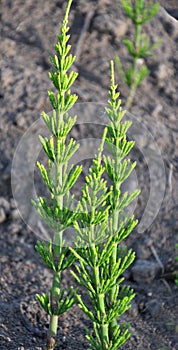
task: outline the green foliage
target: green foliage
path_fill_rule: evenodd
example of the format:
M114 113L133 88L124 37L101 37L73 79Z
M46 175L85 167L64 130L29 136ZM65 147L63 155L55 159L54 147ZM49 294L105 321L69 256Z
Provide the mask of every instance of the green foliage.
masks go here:
M70 287L66 295L65 294L65 290L63 289L61 290L59 295L58 296L58 307L53 311L51 306L48 294L43 293L42 295L36 294L37 300L38 300L42 307L48 315L53 316L58 316L62 314L72 307L75 302L76 302L75 297L77 290L73 290L73 287Z
M35 208L44 221L54 230L53 240L47 244L44 242L37 242L36 249L46 265L53 271L53 282L49 297L47 294L37 295L37 298L42 307L50 316L50 323L46 350L54 349L57 330L57 317L69 309L74 304L76 291L72 287L67 291L61 288L61 284L62 272L70 266L74 262L75 258L67 246L65 240L65 230L74 223L77 218L77 213L74 212L72 208L74 197L70 195L70 190L80 175L82 168L81 166L69 166L68 163L73 154L76 152L79 146L72 138L67 142L67 137L69 133L76 121L77 116L71 117L69 111L75 103L78 97L69 90L79 74L70 70L71 66L75 60L75 56L69 53L71 47L68 43L70 36L68 33L69 29L67 25L68 21L68 15L72 0L69 0L63 22L58 37L58 42L55 46L56 54L50 58L52 65L49 77L57 91L56 94L48 89L48 95L53 111L50 115L42 111L42 117L44 122L51 133L50 138L39 136L43 149L48 158L48 163L46 167L38 161L37 165L43 179L50 193L50 199L40 197L32 201Z
M135 29L134 39L133 42L131 40L124 38L123 42L126 47L131 58L132 63L129 68L125 70L123 67L119 57L115 57L116 65L117 69L122 79L127 85L129 88L129 95L126 102L126 108L130 107L133 102L134 97L137 89L142 82L149 73L148 67L144 64L139 65L140 59L144 59L152 55L153 50L161 43L159 41L151 45L150 42L150 38L144 33L142 33L142 26L154 16L158 12L159 8L159 3L153 3L152 1L138 0L130 1L132 0L121 0L121 3L126 13L131 20Z
M72 265L75 260L74 255L70 252L68 247L64 247L66 248L61 252L59 251L59 255L58 260L56 259L54 259L54 252L52 242L47 243L38 241L35 247L36 250L41 257L45 263L51 270L55 272L59 272L64 270ZM56 249L57 251L57 246ZM60 251L60 248L58 248L59 249Z
M138 0L134 0L134 5L132 0L122 0L120 1L125 11L130 18L134 24L142 25L146 22L148 21L158 12L159 8L159 4L157 3L153 3L152 1Z
M133 216L129 218L124 213L126 208L139 194L138 190L130 194L126 193L122 194L121 185L130 174L135 167L136 163L131 164L130 160L125 159L135 142L127 141L126 132L131 124L130 122L122 122L125 113L121 107L121 102L118 98L120 94L116 91L117 87L114 82L114 69L113 62L111 62L111 82L108 105L106 112L111 122L104 131L102 141L100 147L86 178L86 182L82 190L82 196L78 207L81 213L82 213L74 225L78 235L77 238L76 249L70 248L72 252L79 261L80 265L76 264L76 271L70 271L76 279L88 292L91 301L90 305L86 304L80 295L76 295L79 307L93 322L94 335L87 329L87 338L90 343L90 349L107 350L105 349L115 350L125 343L130 335L129 324L118 324L117 319L127 310L131 307L131 302L135 295L132 289L128 286L123 285L124 278L123 273L131 264L135 258L135 254L132 249L122 248L119 244L123 239L129 235L137 223ZM105 157L103 149L105 144L109 146L110 156ZM105 171L113 184L108 188L107 182L103 176Z
M37 241L36 250L46 265L53 272L53 280L49 295L45 293L36 296L41 306L50 317L50 321L46 349L50 350L54 349L58 323L58 316L67 311L77 300L80 308L92 321L94 334L87 330L87 338L92 349L105 350L116 350L126 342L130 335L129 324L118 323L118 318L131 307L131 302L135 294L130 287L123 284L124 280L123 273L131 264L135 257L135 253L120 246L120 242L124 240L132 231L137 224L133 217L126 213L126 208L139 194L138 189L132 193L122 193L121 185L129 176L137 164L126 158L134 145L134 141L128 141L126 133L131 125L129 121L122 121L125 113L122 109L114 79L114 65L111 61L111 81L108 104L106 110L109 120L108 125L104 131L100 147L87 176L77 208L73 210L74 196L69 193L82 171L82 166L69 166L69 161L79 146L72 138L68 138L69 133L76 122L77 116L71 117L69 111L77 100L77 96L71 93L70 89L77 77L77 73L70 70L75 58L70 52L69 38L68 15L72 0L69 0L63 22L58 37L58 42L55 46L56 54L50 58L52 66L49 76L57 92L48 90L48 95L53 111L50 115L43 111L42 116L44 122L51 133L51 137L38 136L48 160L46 167L38 161L37 165L49 193L48 197L39 197L32 201L36 210L42 218L54 232L53 239L48 243ZM88 291L92 306L85 303L80 295L71 287L65 291L61 286L63 271L67 269L74 264L77 259L76 270L71 272L78 282ZM77 236L74 248L68 247L65 241L65 232L68 227L74 227ZM108 147L110 155L106 156L104 150L104 146ZM105 179L105 174L113 184L110 187ZM133 46L127 40L126 44L131 51Z

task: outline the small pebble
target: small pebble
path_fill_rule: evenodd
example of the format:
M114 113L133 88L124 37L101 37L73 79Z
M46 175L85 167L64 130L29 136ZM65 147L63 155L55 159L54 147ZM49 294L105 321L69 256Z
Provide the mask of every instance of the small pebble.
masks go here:
M0 223L4 222L6 219L6 214L4 208L0 207Z
M12 342L12 340L8 337L6 337L6 339L8 342Z
M10 204L4 197L0 197L0 209L2 207L4 210L6 214L8 214L10 209Z
M14 235L20 232L22 228L23 227L19 224L13 223L9 226L9 232Z
M62 338L62 342L65 343L66 341L66 336L63 336Z
M19 212L19 210L17 209L13 209L11 212L12 219L14 220L19 218L20 217Z
M17 207L16 203L14 199L15 198L11 198L10 201L10 205L11 209L16 209Z
M149 261L145 260L137 260L137 261L133 267L132 270L132 274L134 281L135 281L140 284L147 283L151 283L160 272L161 274L161 269L159 264L156 262Z
M157 104L152 113L153 117L157 118L156 117L160 114L161 111L162 113L163 107L161 104Z
M146 311L150 311L148 312L152 315L151 316L155 318L156 317L160 315L162 307L161 303L156 299L153 299L149 301L145 304L146 310Z
M95 29L101 33L106 33L108 32L115 36L115 37L119 39L125 35L127 31L128 27L128 25L127 21L116 20L110 21L110 16L107 14L99 14L94 20L93 26L94 28Z
M164 64L160 64L158 67L157 72L156 70L156 75L158 80L163 80L167 78L168 78L168 70L166 65Z

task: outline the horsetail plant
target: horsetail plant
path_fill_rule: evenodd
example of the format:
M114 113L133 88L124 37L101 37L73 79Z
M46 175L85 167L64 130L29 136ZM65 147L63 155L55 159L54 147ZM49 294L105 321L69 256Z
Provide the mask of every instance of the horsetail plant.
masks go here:
M116 65L117 69L122 79L127 85L129 89L129 94L126 101L126 108L128 108L132 105L137 89L144 79L149 74L149 70L146 64L142 63L148 56L153 56L152 51L160 44L160 40L150 46L150 38L144 33L142 33L142 28L144 24L148 21L158 12L159 8L159 2L153 3L152 1L138 0L130 1L132 0L120 0L121 4L126 13L131 20L134 27L135 31L133 42L128 39L124 39L123 42L127 49L131 59L130 67L126 70L124 70L119 57L115 57Z
M126 158L135 143L127 140L126 133L132 123L128 121L122 122L125 112L121 107L121 101L114 80L114 68L113 61L111 61L111 85L110 85L108 107L105 109L110 121L108 125L105 129L100 147L91 167L82 191L83 193L78 207L81 213L79 218L75 221L74 226L77 232L77 238L76 249L70 248L78 260L80 264L75 264L76 272L72 270L71 273L76 279L88 292L92 306L86 304L82 299L80 295L76 295L81 310L92 320L93 324L94 336L87 329L87 338L93 350L116 350L124 344L130 336L129 325L122 322L118 325L118 319L131 305L131 301L134 297L134 291L128 286L122 284L124 280L123 273L130 265L135 258L135 254L132 249L122 248L120 244L131 232L137 224L137 220L134 220L134 216L129 217L125 212L126 207L139 195L139 189L130 194L121 192L121 184L127 179L132 171L135 167L136 163L131 164L130 160ZM110 187L103 176L105 171L112 182ZM108 146L110 156L104 156L104 145Z
M68 162L79 146L72 138L67 142L67 136L76 121L76 117L70 117L68 113L71 108L77 100L77 96L71 93L70 88L76 79L78 74L72 71L68 73L71 66L75 60L75 56L69 55L70 47L68 41L70 37L68 33L69 29L68 25L68 16L72 0L69 0L63 22L58 37L58 42L55 47L57 55L50 58L53 68L49 74L50 79L57 91L56 95L52 90L48 90L48 94L53 110L52 116L43 112L42 117L51 134L50 138L39 137L44 150L49 159L47 168L38 161L37 164L43 179L50 193L50 200L40 197L32 202L38 213L54 231L53 240L48 243L38 241L36 247L37 251L46 264L53 271L53 281L49 297L48 294L37 295L37 298L45 312L50 316L50 323L48 332L46 350L52 350L55 346L59 315L65 312L74 304L76 291L71 286L67 292L61 288L61 279L63 271L68 268L73 262L75 258L66 245L64 235L67 228L73 224L77 214L71 209L73 203L74 197L70 195L70 190L79 176L82 170L81 166L73 166L69 167Z
M48 90L48 95L53 109L52 116L42 112L42 117L51 134L50 138L39 136L40 141L48 158L47 168L39 162L36 162L50 195L45 198L40 196L32 202L37 211L54 232L52 240L48 243L37 241L36 249L46 265L53 271L53 280L49 295L45 293L36 297L44 310L50 317L50 321L47 339L46 350L51 350L55 347L59 315L67 311L78 300L79 306L83 311L93 322L94 336L88 331L87 337L93 350L116 350L130 337L129 324L118 323L118 319L131 305L134 293L130 287L122 285L124 278L122 274L134 260L135 254L131 249L122 248L120 244L131 232L137 223L133 216L125 215L125 208L135 199L139 192L137 189L133 194L122 193L121 186L134 168L136 163L131 164L126 157L135 143L127 140L126 133L132 123L127 121L122 122L125 113L122 109L114 79L114 65L111 61L111 84L109 94L110 99L106 111L110 121L104 132L100 147L87 176L81 197L75 210L73 208L74 196L69 193L71 189L80 175L82 166L69 166L69 160L79 147L72 138L68 141L68 135L76 121L76 117L69 117L69 111L77 101L77 96L71 93L70 89L77 77L77 72L69 71L76 57L70 54L68 18L72 0L68 0L66 11L55 48L57 55L50 58L53 67L49 74L50 79L57 91L56 95L53 91ZM72 275L87 289L92 303L93 308L85 304L80 295L71 287L66 291L62 289L61 282L63 271L73 265L77 259L79 264L75 264L77 272L71 271ZM66 245L65 235L67 227L74 227L77 233L77 239L73 248ZM107 145L111 156L104 155L104 149ZM106 173L112 185L108 184L104 177Z

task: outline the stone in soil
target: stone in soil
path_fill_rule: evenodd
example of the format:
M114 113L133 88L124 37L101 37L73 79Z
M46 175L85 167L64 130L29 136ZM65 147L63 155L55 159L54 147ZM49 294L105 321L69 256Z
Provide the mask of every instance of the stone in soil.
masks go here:
M156 262L149 261L145 260L137 260L137 261L133 267L132 270L132 276L134 280L135 281L139 284L150 283L161 273L161 269L159 264Z

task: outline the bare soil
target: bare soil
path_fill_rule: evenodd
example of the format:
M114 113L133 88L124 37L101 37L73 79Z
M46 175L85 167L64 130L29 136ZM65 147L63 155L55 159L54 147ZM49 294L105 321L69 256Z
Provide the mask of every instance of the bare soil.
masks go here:
M48 320L35 299L35 293L47 292L51 283L51 275L38 256L34 248L37 239L46 229L41 222L37 233L30 229L35 218L30 205L28 220L23 221L18 213L11 189L11 170L13 158L18 144L31 125L39 118L42 110L51 111L47 98L47 90L50 86L48 75L50 67L49 57L54 52L53 48L65 8L67 2L60 0L49 1L45 0L1 0L1 83L0 100L1 108L0 131L1 146L0 169L0 268L1 275L0 304L0 350L39 350L44 348ZM178 101L177 95L178 87L178 22L161 7L158 13L144 28L151 38L151 42L162 39L161 45L155 50L155 57L146 59L151 74L141 85L130 112L138 122L135 135L136 139L136 146L131 156L138 161L136 174L138 185L142 192L135 209L135 214L142 223L144 211L148 219L148 225L145 221L144 231L135 230L125 243L136 251L137 257L132 267L125 276L127 282L135 289L136 295L133 306L122 318L131 324L132 336L122 349L157 350L178 350L178 289L175 285L176 255L175 245L178 240L178 127L177 113ZM109 61L119 55L126 68L129 62L129 57L122 43L124 36L132 37L133 33L132 27L122 10L119 1L100 0L96 1L74 0L70 17L72 51L78 55L75 67L80 73L73 90L79 95L79 102L106 103L109 84ZM85 338L85 327L91 327L90 323L75 305L70 311L60 317L57 349L84 350L89 346ZM101 138L101 125L85 124L85 120L72 130L72 136L78 139ZM153 200L152 207L153 211L165 184L165 189L158 213L148 213L147 206L151 195ZM155 144L160 154L153 163L153 177L151 178L149 165L147 161ZM128 89L116 74L123 105L128 95ZM30 176L27 169L21 168L21 180L28 188ZM62 286L76 285L69 272L65 272ZM176 14L177 1L159 1ZM42 190L39 177L35 174L35 187ZM84 176L89 161L87 159L84 163ZM159 178L161 163L165 171ZM81 293L88 299L85 291L81 289ZM80 192L80 183L75 191ZM152 134L152 142L147 136ZM146 267L140 270L140 264ZM26 191L23 197L26 201Z

